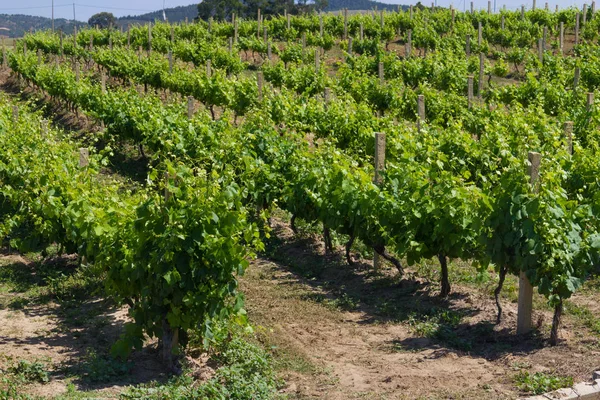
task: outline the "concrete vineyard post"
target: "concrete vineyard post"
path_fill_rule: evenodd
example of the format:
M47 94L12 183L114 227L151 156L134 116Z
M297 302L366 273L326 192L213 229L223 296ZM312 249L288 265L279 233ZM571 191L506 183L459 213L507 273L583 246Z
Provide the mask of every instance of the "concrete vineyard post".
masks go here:
M211 17L209 17L208 24L208 32L211 33L212 33L212 26L213 18Z
M89 45L90 47L90 51L92 51L94 46L94 38L93 34L91 35L90 36L90 41Z
M385 25L383 10L381 11L380 12L380 25L381 29L383 29Z
M425 100L424 95L418 95L417 102L417 109L418 113L417 122L417 128L419 132L420 132L424 123L426 119L425 112Z
M383 62L379 62L378 65L378 76L381 84L383 85L385 80L384 73L384 66Z
M536 0L533 0L532 9L533 10L535 11L536 9Z
M381 185L383 181L382 173L385 168L385 160L386 138L385 133L376 132L375 135L375 164L374 183L377 185ZM381 258L377 252L374 252L373 266L376 271L380 269L381 263Z
M89 149L87 148L79 148L79 166L80 168L84 168L88 166L89 164Z
M189 120L192 120L193 119L194 111L194 100L193 96L188 96L187 99L187 116Z
M488 0L488 14L492 14L492 5L490 0Z
M409 59L412 53L412 30L408 30L407 34L406 53L406 57Z
M482 24L480 21L478 24L478 45L481 46L482 44Z
M573 141L572 137L573 131L573 123L572 121L568 121L563 124L563 129L565 136L566 145L566 149L569 154L573 154Z
M504 13L501 17L501 30L504 30L505 28L505 17Z
M591 18L593 19L595 15L596 9L596 3L597 2L593 1L591 3L591 11L592 15Z
M576 67L574 73L574 77L573 90L576 90L579 84L580 76L580 67Z
M208 78L211 78L212 74L212 70L211 59L208 59L206 62L206 74Z
M520 335L530 333L532 326L532 311L533 307L532 303L533 295L533 288L524 271L520 272L519 285L518 309L517 324L517 334ZM528 157L529 163L528 170L528 174L530 177L530 183L534 192L537 192L537 188L539 177L539 172L541 161L541 157L540 153L533 152L529 152Z
M409 17L411 21L413 18L413 7L414 6L410 5L409 10Z
M258 71L257 73L257 77L258 97L258 101L262 101L263 97L263 73L262 71Z
M363 23L360 24L359 38L361 41L364 40L364 36Z
M288 13L287 15L287 29L289 30L291 27L290 15Z
M3 68L6 68L7 66L7 57L5 43L4 44L4 39L3 37L2 44L2 64Z
M478 97L482 99L483 88L484 68L484 53L480 53L479 79L478 84Z
M467 87L468 95L468 108L472 108L473 100L473 91L474 77L473 75L469 75L468 78L468 89Z
M472 0L470 3L470 13L473 14L474 14L474 3Z
M524 20L525 18L525 7L523 4L521 7L521 19Z
M549 9L549 4L547 1L545 4L545 10L548 11Z

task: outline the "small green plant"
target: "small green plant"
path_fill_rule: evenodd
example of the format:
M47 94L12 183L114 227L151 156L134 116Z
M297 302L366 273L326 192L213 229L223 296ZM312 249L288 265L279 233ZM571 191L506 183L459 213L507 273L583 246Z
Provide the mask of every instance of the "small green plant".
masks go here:
M125 363L117 359L111 358L107 356L98 355L93 349L88 349L84 360L81 366L85 379L91 382L107 382L116 377L120 377L128 374L132 366L131 363Z
M409 316L407 321L416 335L422 337L438 340L451 347L461 350L471 350L471 342L467 339L463 339L455 332L455 328L458 326L462 319L462 315L452 310L432 309L429 313L420 315L414 313Z
M49 382L49 375L44 364L38 361L32 362L25 360L20 360L8 369L8 372L17 376L21 378L26 382L34 382L45 383Z
M515 376L515 380L517 387L525 392L538 395L565 387L569 387L573 385L573 378L569 376L565 377L556 375L543 373L541 372L531 373L527 371L522 371Z

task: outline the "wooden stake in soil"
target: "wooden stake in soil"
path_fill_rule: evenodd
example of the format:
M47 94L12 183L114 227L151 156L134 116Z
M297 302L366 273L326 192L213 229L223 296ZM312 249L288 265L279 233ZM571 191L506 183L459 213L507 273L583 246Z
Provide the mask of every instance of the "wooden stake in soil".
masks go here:
M579 43L579 37L580 19L580 14L578 11L576 15L575 35L575 45L578 45Z
M106 75L104 71L105 70L102 70L101 75L101 91L104 95L106 92Z
M566 147L568 153L571 154L573 153L573 136L572 138L573 130L573 122L571 121L566 121L563 126L563 130L565 135Z
M233 44L233 38L231 37L229 37L228 51L230 55L232 54Z
M261 38L260 37L261 29L261 12L260 8L258 8L257 13L257 39Z
M468 107L469 109L472 108L473 102L473 91L474 77L473 75L469 75L468 78Z
M583 5L582 20L582 26L585 26L587 21L587 4L585 4Z
M152 50L152 25L150 22L148 25L148 53L150 54Z
M364 40L364 34L363 25L362 23L360 24L359 37L361 41Z
M323 16L321 15L319 15L319 27L320 37L323 37L323 32L324 28L323 21Z
M560 22L560 27L559 42L559 46L560 54L562 55L564 52L564 22Z
M379 62L378 65L378 76L381 84L383 85L385 81L384 72L384 66L383 62Z
M266 25L263 29L263 41L266 42L267 42L268 36L267 28Z
M168 53L169 71L169 73L172 73L173 71L173 55L171 50L169 50Z
M17 124L19 120L19 107L15 105L14 107L13 105L12 111L13 123Z
M374 183L380 186L383 182L383 178L382 173L385 168L385 160L386 138L385 133L376 132L375 135L375 168ZM379 254L376 252L374 252L373 266L375 271L379 270L381 265L381 260Z
M484 68L484 53L480 53L480 66L479 71L478 92L478 97L482 99L483 89Z
M345 41L348 37L348 24L347 26L348 18L348 11L345 7L344 12L344 39Z
M271 42L267 42L267 60L271 62L272 54Z
M478 24L478 45L481 46L482 44L482 24L480 21Z
M258 100L259 102L262 101L263 97L263 73L262 71L258 71L257 73L257 77L258 95Z
M352 37L348 38L348 52L351 57L352 55Z
M580 67L576 67L574 73L574 79L573 90L575 90L578 88L580 77L580 71L581 73Z
M187 99L187 115L189 120L192 120L194 115L194 97L192 96L188 96Z
M418 95L417 102L417 109L418 113L417 122L417 128L419 132L421 131L422 127L422 126L425 122L426 118L425 113L425 102L424 95Z
M467 58L469 58L471 54L471 44L470 46L471 40L471 36L469 35L467 35L466 40L466 50L465 48Z
M75 64L75 77L77 84L80 80L80 69L79 62L76 61Z
M544 57L543 44L543 40L544 39L540 38L538 40L538 57L541 64L543 65Z
M111 37L110 35L108 39L109 41L109 48L112 52L113 48L112 35Z
M206 62L206 74L208 78L211 78L212 74L212 70L211 59L208 59Z
M318 73L320 69L320 52L318 48L316 49L315 50L315 72L317 72Z
M79 151L79 167L82 168L87 167L89 164L89 149L87 148L80 148Z
M324 90L324 102L325 110L327 110L329 102L330 102L331 94L331 89L328 87L327 86Z
M41 65L42 63L42 52L40 48L38 48L37 53L37 59L38 65Z
M46 138L48 134L48 120L44 119L40 121L40 126L41 134L43 138Z
M517 334L520 335L530 333L532 326L532 311L533 307L532 303L533 293L533 288L525 272L521 272L519 282L518 314L517 327ZM530 182L533 191L537 193L538 189L539 172L541 161L541 154L534 152L529 152L528 157L529 162L528 171L530 178Z
M410 58L412 53L412 30L408 30L407 33L406 53L406 58Z
M505 17L504 13L501 17L501 30L504 30L505 28Z
M491 2L492 1L488 0L488 14L492 14L492 7Z

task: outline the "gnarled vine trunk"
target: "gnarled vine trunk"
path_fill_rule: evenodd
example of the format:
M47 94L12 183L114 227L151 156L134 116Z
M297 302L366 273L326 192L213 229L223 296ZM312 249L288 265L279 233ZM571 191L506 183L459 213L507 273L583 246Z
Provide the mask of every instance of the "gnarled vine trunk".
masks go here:
M441 267L441 288L440 297L446 297L450 294L451 288L449 281L449 277L447 261L447 257L443 254L439 254L438 257Z
M499 296L503 287L503 283L504 283L508 268L507 266L501 266L499 273L499 281L497 286L494 292L496 305L498 310L497 319L496 324L500 324L501 320L502 312L503 311L499 300Z
M556 346L558 343L558 332L560 325L563 308L562 298L559 303L555 307L551 332L550 341L551 346Z
M178 350L179 342L179 329L172 329L165 317L162 324L163 330L162 337L160 343L160 352L163 363L168 369L174 373L179 374L181 373L181 368L179 362L179 356L174 353Z

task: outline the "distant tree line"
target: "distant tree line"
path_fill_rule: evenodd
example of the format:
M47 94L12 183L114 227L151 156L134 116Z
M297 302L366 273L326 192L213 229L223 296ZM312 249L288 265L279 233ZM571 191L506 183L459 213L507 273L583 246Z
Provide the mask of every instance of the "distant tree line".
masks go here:
M232 13L245 18L256 18L259 8L263 16L278 15L283 15L286 11L290 14L301 14L310 12L314 10L318 11L326 9L328 5L328 0L315 0L310 2L307 0L300 0L296 2L293 0L203 0L198 6L198 19L207 20L211 17L216 20L231 20Z

